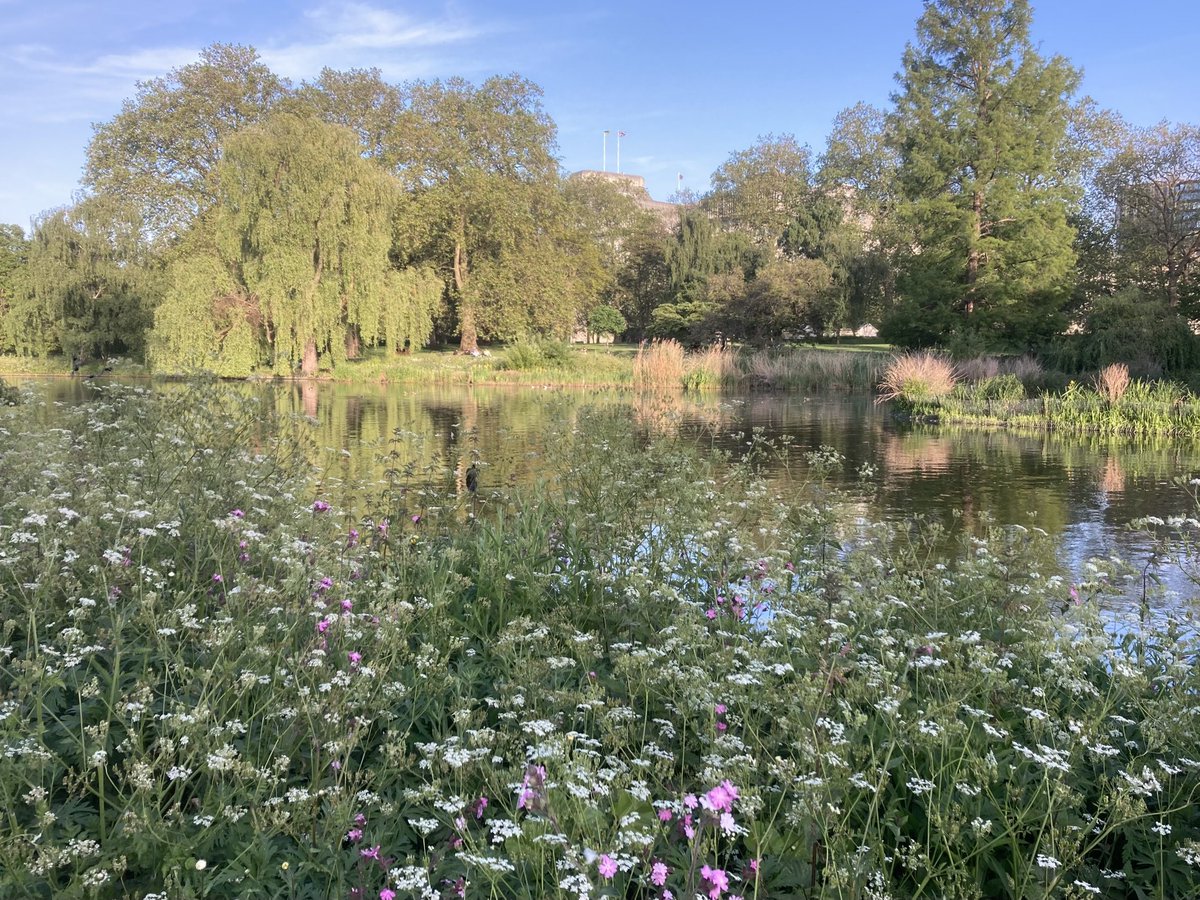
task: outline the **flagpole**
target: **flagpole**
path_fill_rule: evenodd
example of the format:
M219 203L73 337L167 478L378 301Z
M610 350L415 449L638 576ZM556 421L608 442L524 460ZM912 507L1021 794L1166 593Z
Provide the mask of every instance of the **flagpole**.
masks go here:
M606 172L607 138L609 134L609 130L607 129L602 132L603 136L602 170L602 172Z
M619 130L618 129L616 143L616 170L618 174L621 172L620 159L620 144L621 138L624 134L624 132Z

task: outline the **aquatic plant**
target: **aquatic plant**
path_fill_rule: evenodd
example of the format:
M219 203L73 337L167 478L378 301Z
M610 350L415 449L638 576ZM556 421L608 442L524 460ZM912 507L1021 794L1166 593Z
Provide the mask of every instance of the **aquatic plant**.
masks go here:
M879 402L899 400L911 406L934 403L949 394L954 388L957 380L953 364L943 357L929 352L899 354L888 365L879 384Z

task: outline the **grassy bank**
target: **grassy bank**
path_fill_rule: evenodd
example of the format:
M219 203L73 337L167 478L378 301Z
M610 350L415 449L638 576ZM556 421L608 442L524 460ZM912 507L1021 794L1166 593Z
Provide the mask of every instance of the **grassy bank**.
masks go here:
M7 476L0 530L0 896L177 898L606 897L870 897L1195 896L1200 886L1200 725L1195 714L1197 646L1168 625L1111 636L1092 601L1110 577L1103 568L1060 579L1038 534L999 527L948 562L931 558L920 530L843 526L843 500L820 483L776 497L747 464L734 466L672 438L644 441L624 418L599 413L547 441L542 487L470 493L458 486L459 459L391 469L381 482L328 491L306 467L309 426L211 386L165 396L113 386L48 429L35 402L0 409L0 461ZM403 433L392 447L367 451L404 458Z
M549 341L538 341L487 349L477 357L446 350L435 350L399 355L375 349L321 372L320 378L350 383L555 385L562 386L646 387L671 390L688 389L782 390L813 391L827 390L870 391L890 356L873 345L777 348L768 350L739 349L686 351L675 342L645 345L570 345ZM59 357L36 358L0 357L0 376L71 376L71 360ZM77 375L84 378L108 374L147 375L145 367L127 360L84 363ZM670 356L669 365L650 361L641 377L637 373L639 356Z

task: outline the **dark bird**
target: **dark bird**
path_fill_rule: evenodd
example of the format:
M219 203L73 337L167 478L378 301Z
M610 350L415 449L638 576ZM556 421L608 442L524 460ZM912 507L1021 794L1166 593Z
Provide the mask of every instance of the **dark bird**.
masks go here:
M466 472L466 483L467 489L472 493L476 493L478 486L478 479L479 473L476 464L472 463Z

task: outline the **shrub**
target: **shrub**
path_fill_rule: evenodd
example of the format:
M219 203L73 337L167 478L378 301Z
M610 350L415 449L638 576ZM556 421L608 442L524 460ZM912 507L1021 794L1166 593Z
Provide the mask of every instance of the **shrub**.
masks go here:
M550 368L568 368L572 363L571 348L563 342L547 339L532 339L516 343L507 348L504 358L497 363L497 369L525 371Z
M912 406L935 403L952 392L957 381L953 365L941 356L924 352L899 355L887 366L880 384L879 402L898 400Z
M1133 374L1150 377L1188 370L1200 364L1200 340L1192 331L1186 318L1163 302L1146 296L1135 288L1126 288L1113 296L1097 299L1085 320L1083 334L1065 336L1052 345L1051 356L1061 368L1076 372L1098 369L1113 363L1126 363Z

